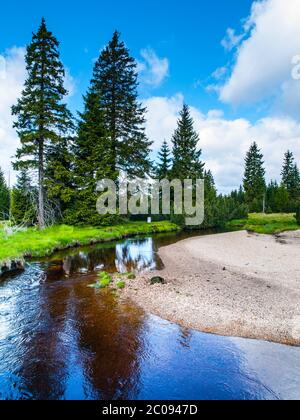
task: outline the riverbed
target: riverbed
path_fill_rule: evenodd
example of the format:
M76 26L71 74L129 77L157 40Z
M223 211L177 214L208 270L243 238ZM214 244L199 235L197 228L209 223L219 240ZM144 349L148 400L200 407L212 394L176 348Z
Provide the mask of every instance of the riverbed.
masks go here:
M98 271L105 270L111 272L144 272L164 269L158 253L159 248L173 243L185 238L184 234L169 234L129 240L59 253L48 260L31 262L26 271L0 283L0 399L192 399L196 400L207 399L300 399L300 348L252 340L218 336L198 332L177 325L147 313L129 299L121 299L111 290L95 290L87 287L95 281Z

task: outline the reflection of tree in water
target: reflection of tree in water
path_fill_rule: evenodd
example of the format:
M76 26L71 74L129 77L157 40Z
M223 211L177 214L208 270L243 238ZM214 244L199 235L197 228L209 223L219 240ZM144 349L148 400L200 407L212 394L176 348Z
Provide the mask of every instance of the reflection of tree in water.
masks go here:
M161 267L161 262L156 252L155 245L152 238L131 240L116 244L114 247L107 248L107 247L91 249L81 251L74 255L68 255L61 259L61 263L53 261L53 267L56 263L58 269L61 264L64 273L69 276L74 273L99 271L101 269L112 273L117 271L122 272L153 270Z
M19 294L15 300L15 316L9 328L16 333L16 350L13 355L9 372L22 378L22 389L34 399L59 399L74 395L80 398L125 399L136 394L139 381L139 360L143 351L142 333L143 329L143 312L125 303L121 303L108 291L96 291L87 286L95 281L94 276L69 279L54 279L50 270L51 275L39 286L25 294Z
M14 319L14 323L11 327L16 334L16 347L14 355L15 359L12 364L18 367L14 374L21 378L22 383L21 388L26 391L25 394L31 396L35 399L58 399L62 397L64 393L64 385L66 378L66 355L68 350L65 342L60 340L60 335L64 328L66 309L70 296L70 290L60 284L59 287L49 287L42 285L27 292L16 295L15 306L16 316ZM23 394L18 396L23 399Z
M116 272L115 261L115 248L99 248L86 252L80 252L77 254L72 256L68 256L64 258L64 270L68 275L82 271L92 272L98 269L102 268L110 272Z
M139 310L126 303L120 304L110 291L96 292L79 283L73 288L77 298L75 311L78 322L78 346L80 350L80 363L84 372L86 398L101 399L125 399L132 398L136 395L139 382L139 364L143 348L142 334L143 328L143 313Z
M183 348L190 348L191 341L192 337L192 333L191 330L188 329L183 327L178 327L179 329L180 337L179 335L178 341Z

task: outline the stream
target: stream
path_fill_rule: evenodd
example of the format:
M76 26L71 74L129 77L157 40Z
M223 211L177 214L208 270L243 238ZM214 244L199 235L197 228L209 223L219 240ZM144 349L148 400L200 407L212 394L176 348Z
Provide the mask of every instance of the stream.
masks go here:
M166 399L215 400L300 399L300 348L252 340L215 336L186 329L145 313L131 302L120 299L110 290L97 290L86 287L95 282L97 272L104 270L112 273L161 269L163 264L158 255L159 248L184 238L189 235L173 233L123 241L61 252L48 259L30 262L25 271L0 282L0 399L87 400Z

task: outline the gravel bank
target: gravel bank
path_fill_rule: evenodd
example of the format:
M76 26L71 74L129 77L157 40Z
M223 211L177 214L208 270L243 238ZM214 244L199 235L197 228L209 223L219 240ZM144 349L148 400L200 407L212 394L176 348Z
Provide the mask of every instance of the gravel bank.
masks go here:
M159 253L166 268L159 272L141 275L137 280L132 281L124 291L125 296L131 298L147 311L182 325L205 332L233 336L252 338L300 346L300 231L273 236L250 234L245 231L192 238L161 249ZM165 285L150 285L148 280L155 275L162 276L166 281Z

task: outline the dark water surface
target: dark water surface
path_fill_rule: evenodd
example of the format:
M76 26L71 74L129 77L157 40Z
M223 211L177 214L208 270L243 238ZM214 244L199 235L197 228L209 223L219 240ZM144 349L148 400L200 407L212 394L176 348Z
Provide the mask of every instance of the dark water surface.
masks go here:
M127 272L133 270L141 271L162 268L162 263L157 254L158 247L183 239L182 235L171 234L139 239L135 239L57 254L49 261L32 263L25 272L0 283L0 399L261 399L300 398L300 349L257 341L219 337L188 330L146 314L130 302L121 301L110 291L96 290L86 287L94 281L98 270Z

